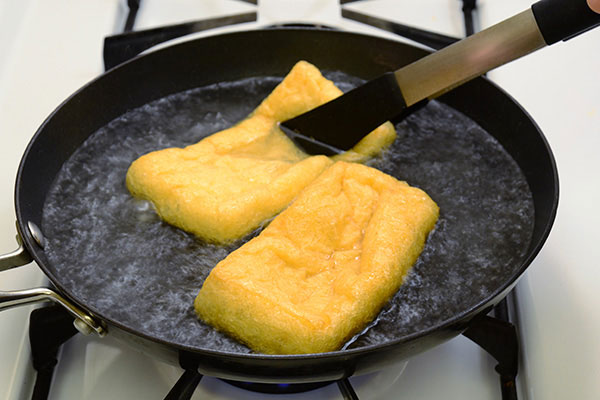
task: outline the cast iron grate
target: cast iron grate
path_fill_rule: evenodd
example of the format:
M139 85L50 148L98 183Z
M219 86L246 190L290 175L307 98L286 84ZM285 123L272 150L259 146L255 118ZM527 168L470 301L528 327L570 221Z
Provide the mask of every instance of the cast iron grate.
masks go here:
M66 342L77 333L73 325L73 317L60 306L52 305L34 310L30 316L30 328L29 333L31 345L33 365L37 373L32 400L46 400L49 396L52 378L57 362L57 356L60 346ZM479 345L498 361L496 369L500 376L502 400L517 400L517 395L515 382L518 370L518 340L515 326L509 322L508 306L505 298L494 309L495 317L485 315L475 318L463 333L467 337ZM245 382L223 381L240 388L261 393L278 394L288 394L308 391L336 383L344 400L354 400L358 398L348 379L346 378L333 382L326 382L291 384L268 384ZM180 356L180 365L184 372L175 385L166 396L165 400L189 400L202 378L193 359L182 352Z

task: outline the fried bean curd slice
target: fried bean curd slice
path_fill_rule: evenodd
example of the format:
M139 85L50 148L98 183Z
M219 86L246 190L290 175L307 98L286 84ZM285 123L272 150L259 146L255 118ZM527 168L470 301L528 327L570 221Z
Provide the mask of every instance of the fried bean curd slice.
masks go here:
M299 192L331 164L332 160L324 156L308 156L299 149L277 127L278 122L291 118L337 97L341 92L332 82L323 77L319 70L308 62L300 61L264 101L244 120L232 127L216 133L195 144L182 148L170 148L149 153L134 161L127 172L126 185L133 196L151 201L162 219L209 242L228 243L247 235L285 208ZM337 157L355 161L365 160L395 140L396 133L391 123L386 123L365 137L353 150Z
M195 299L195 309L200 319L244 343L257 352L276 354L320 353L338 350L351 338L366 327L400 287L406 274L418 258L439 215L438 206L425 192L372 168L356 163L336 162L300 193L296 200L280 214L257 236L230 254L212 270Z

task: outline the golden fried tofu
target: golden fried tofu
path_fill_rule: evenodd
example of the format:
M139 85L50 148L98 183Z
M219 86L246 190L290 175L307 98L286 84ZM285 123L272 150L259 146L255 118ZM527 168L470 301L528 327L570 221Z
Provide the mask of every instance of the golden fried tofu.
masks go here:
M280 214L257 236L230 254L213 269L195 299L195 310L202 320L244 343L257 352L281 354L317 353L337 350L370 322L401 285L405 276L422 251L428 234L437 222L439 209L426 193L377 170L360 164L337 162L320 175L315 181L303 190L289 207Z
M333 162L325 156L308 156L298 149L277 127L277 123L307 111L338 96L341 92L332 82L323 77L317 67L302 61L297 63L286 77L249 117L233 127L219 132L185 148L170 148L146 154L133 162L127 173L126 184L133 196L150 200L163 220L208 241L220 243L231 242L246 235L286 207L304 187L313 180ZM358 144L355 151L346 152L337 158L358 161L368 158L393 141L396 134L392 124L386 123L371 133Z

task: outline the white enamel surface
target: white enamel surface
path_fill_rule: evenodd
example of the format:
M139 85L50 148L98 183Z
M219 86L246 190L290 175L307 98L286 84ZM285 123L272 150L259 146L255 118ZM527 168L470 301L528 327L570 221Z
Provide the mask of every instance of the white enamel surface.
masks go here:
M531 399L596 399L600 397L600 342L597 337L600 330L600 274L599 270L600 248L597 243L599 237L600 215L597 210L600 199L600 158L597 152L600 142L600 29L596 29L569 41L558 43L546 49L491 73L490 77L498 82L528 110L545 134L553 150L558 166L561 190L558 213L555 225L543 250L528 270L517 291L520 308L523 345L525 349L525 365L528 393ZM511 13L522 5L521 1L505 1L493 15L485 13L485 22L490 23Z
M528 110L547 136L557 159L561 181L561 199L557 221L546 245L517 287L523 357L519 378L522 399L594 399L600 397L600 356L599 273L597 268L600 251L595 242L600 219L594 207L600 202L600 184L596 176L600 169L597 151L600 146L600 52L600 28L566 43L560 43L488 74ZM0 252L5 253L16 249L13 196L14 180L20 157L34 132L50 112L71 93L102 71L102 39L116 31L123 20L123 4L117 0L90 0L83 2L64 0L27 0L18 2L0 2L0 141L2 148L0 183ZM152 360L109 338L101 339L78 336L64 346L50 399L163 398L180 374L180 369ZM400 376L403 365L368 378L352 378L360 399L500 399L497 374L493 371L494 361L467 339L459 337L411 360ZM28 398L32 380L27 330L29 308L0 312L0 400ZM372 0L350 4L346 7L449 35L464 35L459 0ZM246 24L236 29L302 20L393 37L341 18L336 1L261 0L258 24ZM256 6L232 0L179 1L144 0L139 16L138 29L254 10ZM529 6L530 1L512 0L503 1L479 0L479 15L482 28ZM247 393L212 378L203 379L193 399L262 399L266 396ZM0 291L40 285L44 278L33 264L0 274ZM316 392L282 397L286 399L342 398L334 386Z

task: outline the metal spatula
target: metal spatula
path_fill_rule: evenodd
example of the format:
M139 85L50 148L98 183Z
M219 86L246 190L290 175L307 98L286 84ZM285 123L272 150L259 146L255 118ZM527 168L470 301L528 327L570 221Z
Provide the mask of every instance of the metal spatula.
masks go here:
M319 107L280 124L280 128L308 153L332 155L350 149L368 133L386 121L398 116L408 108L422 100L434 98L455 87L497 67L561 40L567 40L600 24L600 14L592 11L585 0L541 0L528 9L489 28L423 58L396 71L387 73Z

